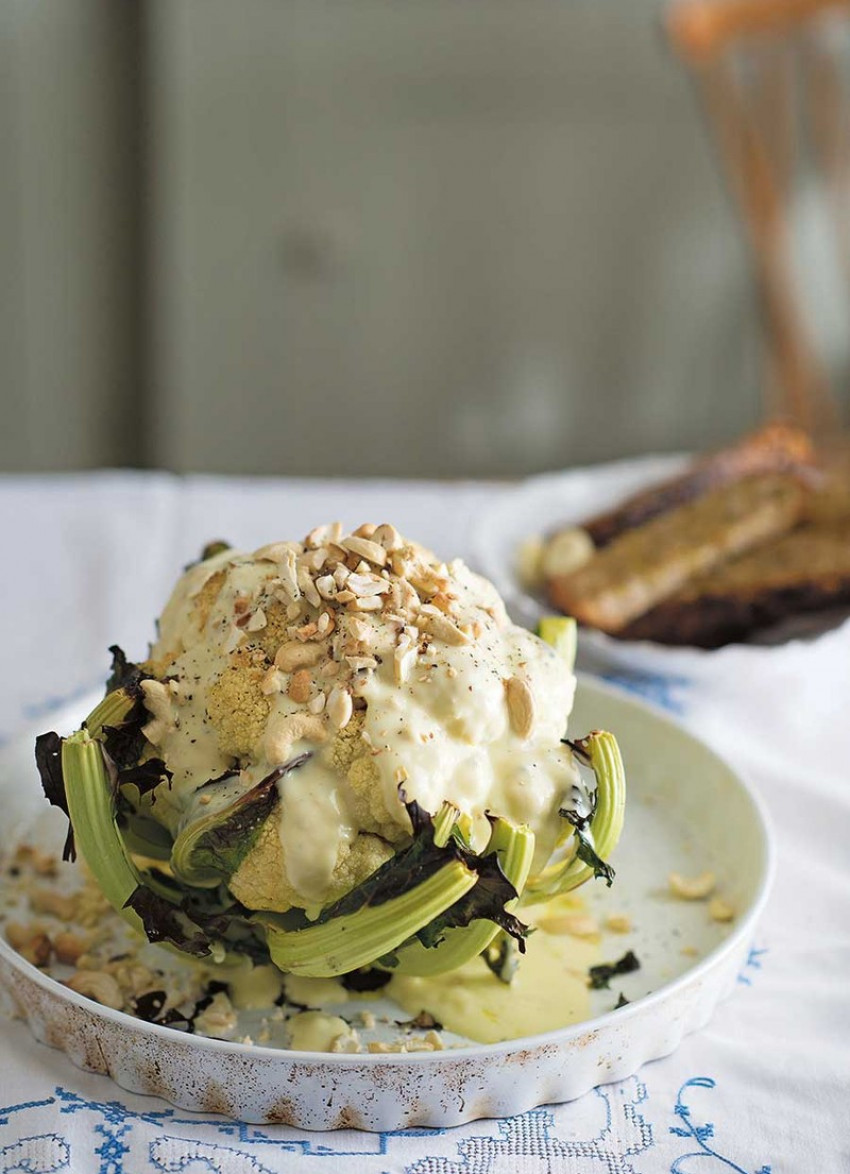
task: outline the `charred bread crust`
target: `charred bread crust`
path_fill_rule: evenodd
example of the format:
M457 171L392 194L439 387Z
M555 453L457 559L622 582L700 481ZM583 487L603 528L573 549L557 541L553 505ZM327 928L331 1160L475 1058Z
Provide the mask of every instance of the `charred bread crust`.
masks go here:
M799 530L731 562L711 574L693 582L681 592L618 631L618 637L630 640L649 640L665 644L716 648L728 643L744 640L761 630L793 617L850 605L850 516L839 520L803 526Z
M775 422L743 438L739 443L701 458L680 475L655 485L632 496L613 509L582 523L582 527L590 536L597 549L602 549L623 533L690 502L706 493L746 478L764 473L814 469L814 451L808 434L793 425Z
M797 475L772 473L752 477L720 488L622 535L576 572L549 580L546 589L554 605L584 624L615 634L659 603L683 590L694 576L703 576L727 560L790 530L801 518L809 491Z

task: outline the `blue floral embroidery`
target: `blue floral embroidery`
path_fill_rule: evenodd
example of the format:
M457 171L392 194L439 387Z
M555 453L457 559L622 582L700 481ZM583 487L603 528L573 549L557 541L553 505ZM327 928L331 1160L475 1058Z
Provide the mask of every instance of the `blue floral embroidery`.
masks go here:
M57 1087L56 1092L61 1114L75 1114L84 1110L93 1111L103 1119L94 1126L94 1132L104 1140L93 1151L100 1161L97 1167L97 1174L122 1174L125 1156L130 1153L129 1138L134 1118L151 1123L158 1123L170 1116L170 1111L134 1114L118 1101L100 1102L90 1101L64 1089Z
M9 1118L13 1115L22 1111L37 1108L48 1106L55 1103L55 1098L51 1097L46 1099L21 1103L0 1109L0 1125L5 1125L9 1123Z
M447 1131L440 1129L413 1129L394 1132L370 1133L341 1132L334 1135L298 1135L282 1126L275 1137L265 1130L242 1122L197 1116L182 1116L172 1108L138 1113L116 1100L104 1101L91 1100L58 1086L54 1097L0 1108L0 1126L8 1124L11 1117L27 1110L57 1107L60 1114L88 1113L94 1116L93 1141L99 1141L86 1157L85 1174L124 1174L126 1156L132 1152L134 1139L139 1149L146 1141L144 1131L133 1133L136 1125L152 1126L161 1133L147 1145L150 1165L153 1171L225 1171L229 1174L272 1174L279 1168L274 1159L282 1160L284 1170L297 1158L379 1159L387 1153L393 1139L416 1137L438 1138ZM69 1145L54 1133L16 1141L0 1151L0 1174L46 1174L65 1169L70 1161ZM234 1147L192 1138L190 1130L199 1128L214 1129L219 1136L234 1139ZM275 1164L270 1168L254 1154L263 1152L262 1146Z
M161 1138L151 1143L149 1151L152 1165L155 1170L175 1174L190 1168L195 1174L204 1169L212 1174L221 1174L225 1171L229 1174L274 1174L269 1168L259 1162L253 1155L220 1145L187 1141L183 1139Z
M94 1118L89 1150L79 1139L71 1166L70 1143L53 1133L14 1141L0 1152L0 1174L51 1174L71 1168L91 1174L124 1174L131 1152L137 1164L143 1152L146 1156L146 1168L167 1174L278 1174L304 1159L343 1159L356 1171L383 1170L393 1143L409 1137L424 1137L437 1148L440 1137L452 1138L453 1131L434 1129L373 1134L301 1135L284 1128L271 1131L233 1121L181 1115L173 1109L135 1112L118 1101L92 1101L60 1087L52 1098L15 1105L0 1111L0 1125L30 1109L50 1110L61 1115L87 1113ZM498 1124L499 1135L467 1137L451 1144L460 1161L436 1157L420 1159L409 1170L422 1174L479 1174L496 1169L509 1169L529 1158L538 1158L547 1165L558 1159L561 1169L603 1174L640 1174L630 1159L653 1146L652 1128L637 1109L646 1099L646 1087L635 1077L594 1091L604 1111L604 1124L595 1136L585 1139L555 1137L552 1113L538 1109ZM229 1144L192 1137L192 1128L214 1129L220 1139L232 1139Z
M130 1147L124 1142L124 1138L130 1131L132 1127L128 1122L119 1127L97 1124L94 1131L105 1139L94 1151L101 1159L99 1170L101 1174L121 1174L123 1167L123 1159L130 1151Z
M406 1174L489 1174L526 1167L574 1174L639 1174L647 1169L640 1159L653 1151L656 1170L662 1152L641 1107L647 1100L647 1088L636 1076L594 1090L581 1104L602 1113L602 1124L592 1136L578 1136L571 1126L571 1106L560 1109L557 1128L551 1110L537 1109L503 1121L483 1125L480 1132L441 1130L304 1135L284 1127L265 1129L234 1121L183 1114L173 1109L136 1112L120 1102L91 1100L59 1087L54 1097L0 1108L0 1127L25 1119L28 1111L50 1112L53 1123L58 1115L86 1113L93 1119L87 1145L84 1130L77 1136L72 1160L70 1141L51 1131L14 1139L0 1149L0 1174L59 1174L71 1170L85 1170L87 1174L125 1174L132 1157L150 1171L172 1174L278 1174L311 1161L336 1158L357 1171L386 1172L386 1161L402 1138L423 1137L433 1156L422 1157L407 1167ZM685 1141L688 1148L676 1158L666 1145L670 1174L693 1174L715 1168L745 1174L772 1174L769 1164L751 1172L718 1150L713 1123L695 1118L689 1093L716 1088L714 1079L697 1075L681 1085L673 1111L677 1123L668 1129L668 1146ZM206 1132L200 1138L192 1133L199 1127Z
M692 1088L714 1089L717 1083L710 1077L694 1077L680 1087L674 1111L683 1125L670 1127L670 1133L683 1138L692 1138L697 1144L698 1148L682 1155L675 1160L670 1169L671 1174L690 1174L683 1164L693 1159L713 1158L722 1166L739 1174L751 1173L730 1159L723 1156L708 1144L714 1137L714 1123L696 1124L691 1116L691 1109L684 1099L685 1091ZM763 1165L753 1174L771 1174L771 1166ZM706 1168L701 1163L700 1170Z
M0 1173L7 1174L18 1172L22 1174L49 1174L70 1168L70 1151L67 1143L56 1134L45 1134L20 1139L10 1144L0 1148Z
M500 1137L477 1136L460 1141L456 1146L461 1160L431 1157L421 1159L408 1168L406 1174L482 1174L514 1168L531 1159L539 1160L541 1169L563 1169L567 1159L581 1159L574 1169L582 1174L639 1174L629 1159L646 1151L654 1145L651 1126L636 1109L647 1097L646 1087L635 1076L619 1084L595 1089L594 1093L605 1105L605 1125L595 1137L584 1140L563 1139L552 1135L554 1119L550 1111L538 1109L498 1122Z
M688 678L680 675L653 673L636 670L631 670L616 673L612 672L602 674L600 679L640 696L673 713L680 715L686 713L686 705L680 694L689 688L691 683Z
M758 948L752 947L750 950L742 971L737 977L737 982L751 987L753 980L747 972L751 970L762 970L761 958L768 953L767 948Z

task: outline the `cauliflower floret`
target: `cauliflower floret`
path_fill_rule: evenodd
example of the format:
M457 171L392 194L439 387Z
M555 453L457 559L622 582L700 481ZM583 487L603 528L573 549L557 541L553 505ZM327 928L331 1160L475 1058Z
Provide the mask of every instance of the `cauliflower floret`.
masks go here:
M348 797L353 815L358 827L365 831L373 832L394 845L409 837L409 830L400 822L402 810L399 806L399 816L393 816L387 807L375 759L363 736L365 710L355 713L348 725L338 734L327 751L330 766L347 779L350 788Z
M325 750L326 764L349 782L346 797L348 809L359 832L351 844L341 844L323 903L332 902L357 885L394 854L393 846L409 838L409 830L390 814L386 807L374 758L362 736L364 715L360 710ZM248 908L284 912L291 907L304 908L306 899L291 884L286 869L286 861L279 830L280 809L277 805L263 824L256 842L230 881L231 893Z
M328 765L340 774L345 775L349 772L354 761L363 754L366 745L362 737L364 722L364 711L355 711L350 721L336 736L326 751L326 757Z
M231 654L228 666L208 687L207 700L207 711L217 734L219 746L223 754L233 757L248 757L264 734L271 709L270 699L261 691L261 682L268 668L268 663L261 649L251 646L241 646Z
M293 907L304 908L304 899L292 886L287 876L284 857L278 831L279 812L277 807L263 825L256 842L229 881L229 887L234 897L248 908L284 912ZM331 903L360 883L394 854L391 846L375 835L359 834L350 845L342 846L323 903Z
M410 834L409 825L407 829L387 809L375 760L369 751L367 751L354 759L347 775L350 786L353 810L359 826L374 832L393 844L408 839ZM399 806L399 819L403 809Z
M293 622L287 615L287 609L282 603L272 600L267 600L264 605L266 624L264 628L253 635L253 639L257 642L271 662L278 648L289 639L288 628Z
M176 631L169 630L170 639L166 643L161 638L157 643L154 654L141 666L157 678L161 679L171 674L174 664L185 650L188 632L197 629L197 634L203 631L226 581L226 570L220 570L209 577L195 596L180 599L181 622Z

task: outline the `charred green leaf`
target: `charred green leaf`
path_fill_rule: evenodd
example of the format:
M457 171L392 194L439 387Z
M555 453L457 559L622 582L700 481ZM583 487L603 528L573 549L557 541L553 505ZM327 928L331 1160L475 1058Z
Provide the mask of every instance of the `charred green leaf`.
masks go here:
M592 870L594 878L605 880L607 887L611 886L615 876L615 869L598 855L592 842L587 832L587 821L580 818L573 812L563 810L559 813L574 825L577 844L576 856Z
M590 829L596 811L598 792L593 795L590 812L583 813L580 808L573 810L562 808L559 812L560 816L565 819L574 827L577 844L576 857L592 869L594 878L605 880L607 887L611 886L615 876L615 871L612 866L602 859L597 852ZM582 765L589 766L590 760L586 747L586 739L572 741L564 738L564 743L569 745Z
M151 942L169 942L184 952L201 957L210 955L211 941L188 917L182 909L143 885L139 885L125 902L125 907L132 909L141 919L145 934Z
M518 965L517 948L513 939L505 934L499 934L497 938L485 949L481 956L489 969L503 983L510 984L515 976Z
M137 996L133 1002L133 1012L134 1016L147 1022L157 1023L161 1022L160 1017L168 997L164 990L152 990Z
M588 972L589 976L589 986L594 990L608 989L612 977L630 973L640 968L640 963L633 951L629 950L626 954L615 963L605 963L590 967Z
M468 850L459 848L460 858L479 875L475 886L443 914L435 919L416 935L423 945L430 948L439 944L448 929L464 927L479 919L492 922L517 942L520 953L524 953L527 928L517 917L505 909L506 903L517 898L518 893L506 876L498 857L494 854L479 856Z
M198 792L208 788L213 787L217 784L225 781L230 778L234 777L239 773L238 769L232 768L225 771L220 775L214 778L209 779L198 788Z
M428 1030L443 1031L444 1025L430 1012L424 1009L415 1016L407 1020L395 1020L396 1026L403 1028L407 1031L418 1030Z
M260 783L238 797L221 810L215 810L189 824L178 836L172 851L172 866L175 873L184 883L208 887L215 886L232 875L251 850L262 827L278 799L277 784L279 780L305 763L311 755L303 754L270 772Z
M145 679L152 679L152 675L143 670L138 664L128 661L122 649L117 645L113 645L108 649L112 654L112 662L110 675L107 681L106 688L107 693L121 689L125 690L130 697L141 698L140 682Z
M62 740L58 734L51 731L38 736L35 745L35 758L45 796L51 804L59 808L69 818L69 826L63 850L63 860L73 861L76 857L73 827L71 823L61 758L62 748Z
M336 917L349 915L368 906L377 906L417 886L438 872L451 860L465 860L465 854L460 845L452 838L444 845L434 843L434 822L431 815L414 801L408 802L403 800L414 830L414 840L411 845L397 853L357 886L331 905L326 907L314 924L324 923Z
M134 704L126 721L122 722L120 726L103 726L101 736L105 751L114 763L118 772L131 769L137 766L141 757L148 745L146 738L141 729L149 718L140 700Z
M358 993L372 992L381 989L388 984L391 979L392 975L386 971L374 968L367 968L354 971L342 976L341 983L345 989Z
M118 787L131 784L137 788L140 796L147 794L155 790L162 782L164 778L171 782L173 775L161 758L150 758L141 763L118 771L117 778Z
M214 892L207 890L184 891L180 906L192 923L198 926L211 941L216 940L240 955L249 957L256 963L268 964L269 956L265 941L257 926L250 920L252 912L234 900L223 886Z

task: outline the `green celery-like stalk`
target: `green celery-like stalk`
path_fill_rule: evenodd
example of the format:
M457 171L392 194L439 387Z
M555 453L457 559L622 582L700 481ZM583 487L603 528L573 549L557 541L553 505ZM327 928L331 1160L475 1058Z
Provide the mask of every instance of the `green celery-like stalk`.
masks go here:
M393 972L406 975L429 976L444 973L455 969L476 957L488 947L499 931L499 927L493 922L485 919L476 919L467 926L448 928L442 941L437 946L427 947L418 941L411 942L398 951L398 963ZM522 893L527 880L533 857L535 841L534 834L525 826L516 827L504 819L496 819L493 824L490 838L485 854L496 853L505 875L518 893ZM510 912L517 906L517 899L506 902L505 909Z
M62 765L69 813L77 846L105 896L113 907L133 928L144 932L141 920L133 910L125 907L128 900L143 880L128 855L115 821L114 801L100 743L91 737L85 728L62 740Z
M368 905L350 914L334 917L325 922L297 930L284 930L259 914L256 919L265 927L269 951L273 962L283 971L310 977L334 977L373 963L377 959L391 952L446 910L475 885L478 876L459 859L448 863L423 882L398 896L376 905Z
M444 801L433 819L433 843L440 848L446 845L455 827L459 821L461 813L457 807L448 801Z
M626 787L622 760L616 740L612 734L602 731L596 731L573 744L575 752L591 766L596 777L597 788L594 813L585 826L580 829L582 837L589 843L600 860L605 861L617 844L623 827L625 809ZM579 829L574 829L576 850L571 857L549 866L529 881L522 901L527 904L543 901L576 888L591 878L595 872L594 866L579 857Z
M101 735L104 726L111 727L120 726L133 708L136 702L123 687L114 690L106 695L84 721L84 728L94 739Z
M142 815L134 814L119 831L125 846L130 853L163 862L170 862L172 849L171 836L165 828L154 820Z
M574 671L577 648L577 624L574 618L561 616L545 616L539 621L537 635L555 649L571 672Z

